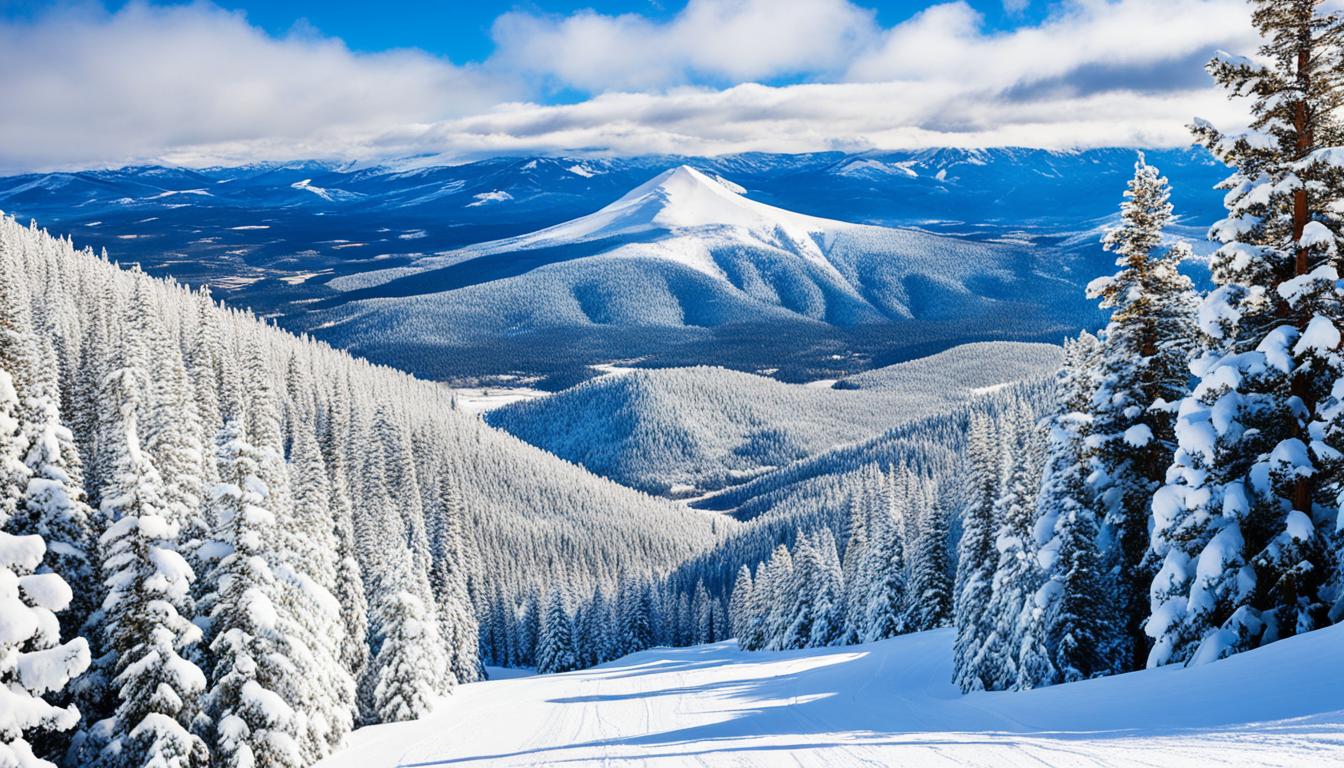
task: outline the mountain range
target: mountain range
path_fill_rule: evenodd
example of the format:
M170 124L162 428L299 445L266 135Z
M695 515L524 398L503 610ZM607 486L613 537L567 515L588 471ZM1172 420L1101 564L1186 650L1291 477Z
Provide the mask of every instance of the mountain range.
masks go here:
M1097 243L1100 227L1112 218L1135 157L1134 150L947 149L900 152L617 158L497 158L455 166L421 166L417 160L372 167L309 162L201 169L154 167L25 175L0 180L0 208L159 274L210 285L220 298L388 363L434 378L539 378L551 389L588 377L591 363L640 358L647 365L716 364L798 380L837 377L980 339L1057 340L1074 328L1096 323L1096 312L1079 298L1083 284L1109 266ZM1221 199L1212 186L1226 170L1200 149L1148 152L1173 180L1182 236L1201 238Z

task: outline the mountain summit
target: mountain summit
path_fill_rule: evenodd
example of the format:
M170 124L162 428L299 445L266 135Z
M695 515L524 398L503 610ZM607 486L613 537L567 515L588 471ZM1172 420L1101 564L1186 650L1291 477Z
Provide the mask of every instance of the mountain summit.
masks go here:
M716 226L730 226L767 231L780 228L801 232L820 231L830 228L848 226L841 222L807 216L766 205L747 198L743 189L720 177L712 177L687 165L681 165L663 172L593 214L535 233L535 237L583 239L654 230L670 230Z
M745 246L775 249L802 257L836 280L843 280L826 259L818 240L825 241L826 235L855 226L838 221L807 216L753 201L745 196L745 190L720 177L712 177L685 164L664 171L593 214L502 242L511 248L528 249L654 233L660 234L661 248L646 249L647 255L660 256L684 263L714 277L725 277L722 270L703 257L705 239ZM646 244L650 237L639 237Z

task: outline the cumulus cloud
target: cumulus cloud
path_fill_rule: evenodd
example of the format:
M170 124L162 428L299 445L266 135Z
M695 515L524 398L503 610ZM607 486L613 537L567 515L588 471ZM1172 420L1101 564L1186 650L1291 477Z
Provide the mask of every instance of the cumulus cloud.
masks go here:
M345 142L360 144L399 126L440 120L484 109L519 94L507 81L412 50L356 55L338 40L297 32L281 39L270 37L240 16L205 5L166 8L132 4L114 15L79 7L28 21L0 25L0 168L16 168L132 162L175 154L190 156L193 147L257 144L299 156Z
M867 48L880 37L873 13L843 0L791 0L784 6L776 0L692 0L672 20L658 24L636 14L609 16L585 10L564 18L515 12L502 15L492 27L497 49L492 63L562 86L590 90L658 88L707 81L735 84L793 75L817 76L845 70L855 50Z
M415 154L455 160L505 152L678 153L1010 145L1047 147L1186 144L1184 125L1194 114L1234 124L1240 111L1213 88L1199 66L1216 48L1246 51L1254 47L1245 0L1063 0L1042 23L992 32L966 2L937 3L890 29L879 29L871 12L844 0L795 0L786 7L766 0L694 0L664 23L637 16L504 14L492 28L498 50L486 61L464 67L414 50L360 55L312 31L271 38L238 15L201 5L163 9L132 5L114 15L68 13L0 26L0 170L163 161L194 165L314 157L373 161ZM577 104L540 104L556 87L586 95Z
M1101 65L1118 70L1167 65L1173 82L1185 81L1191 54L1207 57L1220 48L1252 48L1257 40L1250 27L1246 0L1075 0L1064 4L1041 24L997 33L983 33L981 16L963 1L934 5L887 32L882 45L856 58L847 77L867 81L913 80L987 89L1003 89L1022 84L1060 78L1077 69Z

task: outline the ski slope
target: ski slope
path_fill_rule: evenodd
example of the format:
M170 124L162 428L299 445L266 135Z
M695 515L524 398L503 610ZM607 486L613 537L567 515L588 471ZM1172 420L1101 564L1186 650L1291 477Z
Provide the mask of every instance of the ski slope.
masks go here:
M462 686L422 721L370 727L353 733L349 747L319 764L325 768L373 768L381 766L993 766L1344 766L1344 668L1331 661L1344 654L1344 626L1336 626L1195 669L1167 668L1027 692L960 695L950 683L952 630L938 630L860 646L785 652L743 653L731 642L680 649L654 648L593 669L561 675L518 677Z

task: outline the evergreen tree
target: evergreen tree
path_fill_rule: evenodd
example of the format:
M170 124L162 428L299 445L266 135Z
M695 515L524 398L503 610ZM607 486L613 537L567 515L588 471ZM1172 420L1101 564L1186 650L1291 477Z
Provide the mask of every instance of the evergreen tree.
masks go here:
M214 490L219 517L214 538L228 554L218 561L209 579L217 591L203 600L210 610L210 646L214 660L207 706L213 725L215 763L230 766L301 766L299 724L292 705L278 693L293 674L292 662L284 655L285 643L274 599L278 588L268 560L275 540L276 518L265 505L257 450L247 442L238 422L230 417L221 431L217 446L221 480Z
M1023 676L1023 687L1037 687L1094 676L1109 669L1122 670L1127 663L1129 644L1123 630L1123 622L1115 622L1106 590L1109 582L1099 571L1098 526L1092 490L1088 483L1090 452L1086 443L1097 384L1098 339L1085 333L1065 344L1065 361L1057 379L1058 408L1050 423L1047 439L1047 458L1038 499L1034 536L1043 582L1035 597L1032 632L1039 635L1052 663L1035 667L1036 673Z
M740 566L731 595L728 609L730 629L733 636L738 639L740 646L748 631L751 619L751 612L753 600L753 582L750 568L745 563Z
M5 713L0 719L0 764L38 768L48 768L52 765L34 754L31 739L74 728L80 715L74 706L62 707L46 700L50 694L60 694L71 679L86 669L90 662L87 641L78 637L61 642L56 614L70 603L73 593L59 572L37 572L46 555L46 545L39 534L17 535L10 530L15 516L23 510L31 472L22 459L27 448L21 418L21 403L4 356L5 337L14 332L7 316L0 312L0 617L0 688L3 692ZM0 257L0 268L7 266Z
M570 671L577 668L574 643L572 622L566 608L564 596L561 589L552 589L549 594L541 626L541 635L538 643L537 658L537 671L544 674Z
M812 634L816 608L815 599L823 577L821 556L814 545L810 535L805 534L799 537L791 554L793 566L788 591L787 623L783 626L782 636L776 646L787 649L808 647Z
M1116 621L1105 613L1110 602L1104 593L1105 581L1102 576L1097 544L1097 529L1095 518L1085 509L1070 509L1060 515L1056 524L1057 546L1052 578L1043 589L1052 588L1059 590L1043 603L1042 640L1048 656L1049 665L1040 665L1051 674L1033 676L1031 667L1025 671L1027 683L1022 687L1036 687L1057 682L1071 682L1116 672L1113 658L1106 655L1105 630Z
M746 608L746 616L743 633L739 640L741 647L747 650L759 650L765 648L768 641L767 632L767 620L773 588L770 582L772 572L767 562L761 562L756 567L755 578Z
M27 404L21 409L26 449L24 459L29 474L22 501L8 527L16 535L34 534L41 537L47 548L41 569L59 575L67 584L80 586L68 607L60 612L61 638L74 638L96 608L99 590L91 586L97 583L95 562L93 513L86 502L82 462L72 434L63 424L59 412L59 388L56 378L56 365L48 345L47 353L34 359L31 378L21 399Z
M1143 628L1149 610L1147 593L1153 574L1148 556L1152 495L1163 482L1175 445L1175 408L1188 389L1188 361L1195 332L1194 315L1196 300L1191 282L1176 267L1191 252L1184 242L1160 253L1163 231L1173 219L1169 184L1140 154L1121 207L1122 223L1105 234L1103 247L1117 255L1118 273L1091 282L1088 296L1101 298L1101 307L1114 310L1103 332L1097 361L1099 381L1089 410L1092 416L1086 437L1094 466L1091 483L1112 545L1111 568L1118 620L1115 653L1122 669L1142 669L1148 651Z
M610 659L611 647L610 628L611 614L603 588L599 583L579 624L578 662L584 668L600 664Z
M765 607L764 636L766 648L776 650L785 647L789 628L793 620L795 582L793 574L794 570L791 554L787 547L781 544L776 547L770 559L765 566L766 572L765 581L766 587L763 602Z
M1036 610L1035 595L1041 581L1033 538L1041 457L1038 432L1023 412L1012 414L1015 451L1011 451L1010 469L1002 493L994 506L996 564L992 579L992 591L985 617L991 624L990 632L981 651L981 667L988 690L1000 690L1021 687L1024 682L1049 677L1049 671L1038 668L1048 661L1031 615Z
M720 638L716 638L715 602L709 595L702 580L698 580L692 601L692 620L694 624L694 636L692 644L702 644L715 642Z
M842 565L844 591L844 632L843 643L850 644L861 642L866 632L867 595L869 590L863 567L867 557L868 539L868 522L865 509L856 496L850 495L848 502L848 523L849 535L846 541Z
M447 667L453 683L472 682L482 679L482 671L478 655L478 625L469 599L465 569L465 549L461 529L464 512L456 487L446 478L441 478L438 484L437 498L432 506L432 548L434 560L431 573L431 583L438 602L440 634L447 647L449 657Z
M834 538L829 528L823 528L816 534L813 547L817 554L818 560L812 596L812 616L811 631L806 646L819 647L838 644L844 636L844 589L842 573Z
M1319 11L1321 0L1253 0L1253 24L1263 41L1257 61L1223 54L1209 63L1210 74L1232 94L1251 99L1251 130L1230 136L1201 121L1194 125L1195 136L1235 171L1224 183L1228 217L1213 226L1210 237L1223 243L1210 262L1214 289L1203 301L1197 317L1206 341L1192 368L1200 382L1178 408L1177 447L1166 485L1155 495L1153 549L1162 565L1153 582L1147 632L1155 641L1147 663L1205 662L1329 623L1331 562L1325 540L1337 523L1342 412L1333 393L1342 370L1338 354L1341 312L1337 266L1344 170L1338 109L1344 84L1344 18Z
M363 575L357 559L351 493L346 473L345 453L341 443L341 433L348 428L348 413L339 399L324 430L322 443L323 455L329 470L329 505L335 542L335 584L334 595L340 608L340 617L343 630L340 634L339 666L357 682L366 678L369 658L368 637L368 607ZM350 702L351 723L360 714L357 700Z
M355 680L341 663L343 632L346 626L341 607L335 596L337 573L336 555L338 550L336 531L329 506L331 493L326 467L315 436L307 424L313 421L304 409L304 424L292 428L293 513L287 522L283 536L292 560L280 565L279 574L284 580L295 613L294 621L305 628L303 656L309 661L309 677L303 691L306 700L295 701L296 705L304 707L307 723L303 743L306 759L312 760L323 756L343 742L353 725Z
M104 580L110 587L100 618L101 642L110 665L108 677L116 707L111 716L88 726L77 746L82 764L102 766L150 765L186 768L208 764L209 755L205 743L190 731L206 681L200 669L179 653L200 640L200 630L185 614L193 575L189 566L173 546L179 532L177 523L166 518L163 481L140 447L136 413L144 379L129 365L113 373L106 383L107 400L115 414L106 433L110 439L108 485L102 493L102 515L113 522L100 539Z
M373 705L379 722L396 722L416 719L429 713L435 695L435 686L442 672L433 668L433 655L427 646L424 629L429 625L426 609L419 597L409 591L388 591L380 600L376 608L379 646L373 662L374 679Z
M864 642L870 642L896 636L908 631L905 621L907 606L907 575L900 512L884 511L874 522L873 535L863 569L863 578L869 587L865 597Z
M957 632L954 647L954 680L964 692L989 689L990 681L981 664L981 652L993 628L987 614L992 594L997 556L994 547L996 528L994 504L999 495L1001 472L1001 455L988 415L974 414L970 421L965 466L968 473L967 481L970 497L963 514L963 524L954 589L954 620Z
M529 591L523 610L517 639L516 660L522 666L536 667L538 644L542 629L542 609L539 588L534 585ZM630 650L622 651L624 653L632 652L634 648L630 646ZM623 612L623 622L629 621ZM633 644L633 641L627 633L627 640Z
M909 586L910 606L908 624L911 631L923 631L948 625L952 617L952 594L950 554L948 549L949 531L948 517L935 492L923 514L912 558L911 578Z

